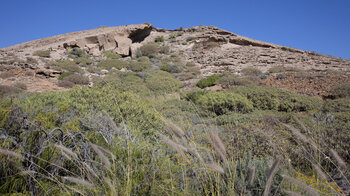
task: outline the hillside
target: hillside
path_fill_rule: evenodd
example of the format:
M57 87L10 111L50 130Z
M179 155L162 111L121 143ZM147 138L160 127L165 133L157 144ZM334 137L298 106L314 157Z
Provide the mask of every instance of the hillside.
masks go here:
M59 35L0 49L0 174L0 194L49 195L265 195L350 195L350 143L350 60L339 58L251 39L211 26L202 26L172 30L155 28L150 23L113 27L104 27Z

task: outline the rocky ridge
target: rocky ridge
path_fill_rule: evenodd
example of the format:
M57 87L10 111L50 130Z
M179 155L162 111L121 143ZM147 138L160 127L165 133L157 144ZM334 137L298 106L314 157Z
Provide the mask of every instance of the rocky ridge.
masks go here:
M0 78L0 85L9 85L19 81L27 83L29 86L28 91L42 91L63 90L65 89L57 86L57 78L62 72L53 69L46 65L51 61L63 59L68 59L67 50L74 48L79 48L85 51L93 59L99 61L102 57L102 51L111 51L120 55L125 59L135 58L137 49L144 44L148 42L153 42L156 37L164 36L165 40L162 44L169 47L171 53L177 53L183 61L191 61L200 67L201 75L206 76L227 71L239 74L242 69L248 67L252 67L257 68L264 72L273 67L281 66L286 67L296 67L304 69L317 71L331 69L350 74L350 60L343 59L317 53L295 49L255 40L238 35L218 28L213 26L201 26L182 29L171 30L155 28L150 24L140 24L138 25L130 25L115 27L103 27L95 29L64 34L28 42L5 48L0 50L0 61L1 65L0 70L2 74L11 72L14 77L7 77ZM37 51L43 51L46 50L50 51L50 57L46 58L33 55ZM27 59L33 59L38 63L32 63ZM90 76L90 73L86 72L84 74Z

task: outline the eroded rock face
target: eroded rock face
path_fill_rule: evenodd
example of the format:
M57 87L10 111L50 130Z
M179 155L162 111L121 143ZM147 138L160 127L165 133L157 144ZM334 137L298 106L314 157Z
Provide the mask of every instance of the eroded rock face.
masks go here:
M78 47L87 51L94 56L98 56L100 53L100 51L113 51L123 56L130 56L131 46L133 43L137 43L143 41L151 32L153 27L150 25L142 25L138 27L130 28L118 29L101 34L86 37L63 43L64 48L71 48Z

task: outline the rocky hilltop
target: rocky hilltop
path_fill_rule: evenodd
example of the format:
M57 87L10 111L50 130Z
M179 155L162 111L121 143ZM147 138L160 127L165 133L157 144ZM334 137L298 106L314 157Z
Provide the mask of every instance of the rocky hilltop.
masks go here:
M138 57L137 51L141 46L158 38L162 38L161 45L169 49L168 53L177 57L183 62L193 62L200 70L200 74L197 79L203 76L208 76L216 73L229 72L239 74L243 68L252 67L265 72L273 67L295 67L308 70L318 71L331 69L350 74L350 60L343 59L311 52L259 41L244 37L213 26L201 26L182 29L171 30L155 28L150 24L140 24L115 27L103 27L90 30L69 33L32 41L1 49L0 53L1 73L0 85L10 85L16 82L26 82L28 91L42 91L63 90L66 89L58 86L57 79L64 71L50 65L55 61L70 59L69 51L73 49L80 49L94 61L91 66L96 66L98 62L105 58L104 52L109 51L120 55L122 60L129 60ZM108 70L103 70L97 73L91 73L85 67L82 74L91 78L96 75L103 77ZM157 62L153 60L154 69L157 69Z

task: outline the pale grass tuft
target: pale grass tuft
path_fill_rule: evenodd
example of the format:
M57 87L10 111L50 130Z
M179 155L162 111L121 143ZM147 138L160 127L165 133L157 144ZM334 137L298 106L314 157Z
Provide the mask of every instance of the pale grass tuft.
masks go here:
M347 168L346 165L345 161L344 161L334 149L331 149L330 152L333 157L337 162L339 166L343 169L346 169Z
M180 154L184 157L182 158L186 158L185 153L187 151L187 147L186 149L185 147L181 145L176 143L169 139L165 136L161 134L160 133L160 137L163 141L165 143L169 146L174 149Z
M21 172L18 174L25 176L29 176L27 175L31 176L37 173L36 171L30 170L25 170Z
M249 185L253 185L254 180L256 172L256 168L254 167L250 168L249 166L248 171L248 179L247 177L248 181L247 179Z
M269 171L267 177L268 175L267 181L264 192L264 196L268 196L270 193L271 186L273 181L273 177L274 177L278 170L281 158L282 157L279 157L275 159Z
M110 168L111 166L111 164L108 158L108 156L107 158L101 150L99 146L94 144L90 143L90 145L93 150L98 156L103 164L107 167Z
M3 154L4 155L13 157L21 159L23 158L22 155L19 154L13 151L8 150L0 149L0 154Z
M77 160L78 158L77 154L75 153L71 150L60 144L55 144L55 147L59 149L67 155L68 155L74 159Z
M173 123L163 118L161 118L162 121L171 128L172 131L176 136L181 138L185 136L185 134L183 130L179 127ZM168 131L170 130L165 129Z
M314 164L313 165L313 166L318 175L322 180L327 181L328 179L327 175L323 172L321 168Z
M92 186L94 185L89 182L80 178L73 177L69 176L62 177L64 178L64 179L70 182L77 184L82 185L86 187L90 187L88 188L94 187Z
M314 196L318 196L317 190L314 189L304 183L293 178L286 175L282 175L283 179L288 181L298 186L304 190L310 194L308 195Z
M300 125L304 131L305 132L309 133L309 131L305 126L297 117L293 115L292 117L294 121Z
M224 169L220 166L215 163L209 163L211 164L206 164L206 167L211 170L219 173L224 174Z
M282 123L282 125L283 125L289 129L293 134L295 136L302 141L306 143L309 143L316 153L317 150L317 146L316 143L315 143L311 140L309 139L297 129L287 124Z
M209 133L208 139L211 144L213 147L216 153L220 156L221 160L225 163L227 163L227 159L225 155L226 151L224 146L221 140L216 133L215 133L211 131Z
M290 196L303 196L295 192L291 191L285 191L286 194Z

